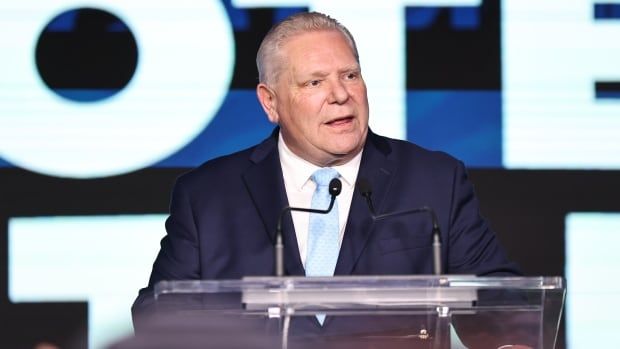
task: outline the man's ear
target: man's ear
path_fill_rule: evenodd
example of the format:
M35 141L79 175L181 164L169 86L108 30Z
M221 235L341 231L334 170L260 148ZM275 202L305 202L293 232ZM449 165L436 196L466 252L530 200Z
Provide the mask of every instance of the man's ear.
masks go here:
M277 97L274 91L270 87L263 83L258 83L256 90L258 99L269 120L271 123L278 124L279 118L276 107L277 105Z

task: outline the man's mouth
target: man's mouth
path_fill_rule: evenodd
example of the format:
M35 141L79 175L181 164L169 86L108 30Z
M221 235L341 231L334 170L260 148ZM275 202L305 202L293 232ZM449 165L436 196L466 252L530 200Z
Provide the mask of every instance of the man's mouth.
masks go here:
M347 116L345 117L337 118L327 122L326 124L332 126L337 126L344 125L349 123L353 120L353 116Z

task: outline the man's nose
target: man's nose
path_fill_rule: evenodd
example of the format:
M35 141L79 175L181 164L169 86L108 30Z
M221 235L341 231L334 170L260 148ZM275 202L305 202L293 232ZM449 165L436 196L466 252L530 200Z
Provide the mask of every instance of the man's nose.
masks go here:
M330 103L334 103L341 104L345 103L349 98L350 95L346 85L340 80L335 80L331 85Z

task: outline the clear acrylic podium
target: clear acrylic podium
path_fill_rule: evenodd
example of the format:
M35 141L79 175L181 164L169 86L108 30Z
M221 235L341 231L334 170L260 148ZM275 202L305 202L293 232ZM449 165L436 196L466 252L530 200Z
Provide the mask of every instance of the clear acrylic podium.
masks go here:
M238 342L239 347L294 348L494 348L518 344L534 348L554 348L565 296L565 281L559 277L485 277L446 275L441 276L345 276L322 278L294 277L253 277L240 280L198 281L163 281L155 286L155 302L158 315L173 316L176 324L185 323L209 342L214 343L219 339L226 343ZM327 316L322 325L317 321L316 314ZM213 347L226 347L221 344Z

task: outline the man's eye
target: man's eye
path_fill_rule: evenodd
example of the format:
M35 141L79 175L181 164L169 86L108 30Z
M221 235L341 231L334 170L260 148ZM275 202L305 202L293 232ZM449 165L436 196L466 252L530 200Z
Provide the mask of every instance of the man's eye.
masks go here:
M346 75L346 79L349 80L353 80L357 78L358 76L358 74L356 73L349 73Z
M311 87L315 87L320 85L320 80L312 80L308 82L307 85Z

